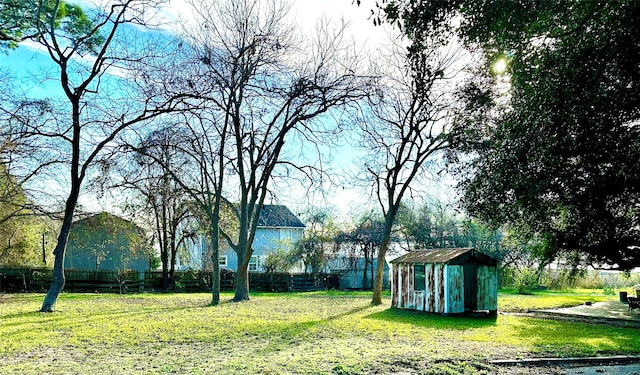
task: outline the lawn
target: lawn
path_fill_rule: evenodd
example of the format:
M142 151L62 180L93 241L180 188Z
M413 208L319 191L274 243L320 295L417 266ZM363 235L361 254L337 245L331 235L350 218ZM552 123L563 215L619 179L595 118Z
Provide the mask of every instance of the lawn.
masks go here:
M581 356L640 353L640 330L545 320L507 314L491 319L448 317L391 309L389 299L382 306L372 307L369 293L318 292L314 293L254 294L250 301L209 307L209 294L151 294L129 295L87 294L61 294L55 314L36 313L44 296L33 294L0 295L0 373L5 374L203 374L207 373L238 374L262 373L267 374L342 374L408 372L466 374L493 372L486 362L491 359L542 356ZM614 298L595 293L547 293L529 296L502 293L499 298L501 311L524 311L533 305L547 307L569 303L579 304L586 299L593 301ZM223 300L229 300L232 294L223 294Z
M568 291L536 291L529 295L524 295L518 294L514 291L503 290L499 295L499 310L505 312L526 312L532 310L568 307L579 305L589 301L592 302L599 302L618 299L618 295L605 295L602 290L579 289Z

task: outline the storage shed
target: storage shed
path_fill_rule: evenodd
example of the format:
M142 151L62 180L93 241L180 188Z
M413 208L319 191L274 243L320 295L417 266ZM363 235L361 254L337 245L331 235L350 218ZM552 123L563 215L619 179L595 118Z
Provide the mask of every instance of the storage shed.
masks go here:
M494 316L497 312L497 260L472 248L452 248L450 249L436 249L413 251L403 255L391 261L392 267L391 287L392 293L392 307L447 314L481 311L485 311Z
M106 212L102 212L76 221L71 226L64 264L66 270L85 271L121 271L130 270L140 272L144 272L150 269L150 260L153 250L148 244L142 228L130 221Z

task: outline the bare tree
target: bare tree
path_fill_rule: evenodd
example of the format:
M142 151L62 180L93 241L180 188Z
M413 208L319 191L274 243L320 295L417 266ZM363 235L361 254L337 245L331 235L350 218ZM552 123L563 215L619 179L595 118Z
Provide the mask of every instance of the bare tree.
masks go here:
M15 78L3 69L0 73L0 125L0 178L2 182L0 190L0 204L3 208L0 218L0 224L4 225L8 221L16 219L21 220L33 216L48 215L52 217L59 213L59 209L37 204L33 197L34 190L31 182L37 179L46 167L55 164L55 161L49 161L40 167L25 171L24 166L36 155L56 151L43 148L42 144L31 139L25 139L21 136L22 124L29 119L44 117L50 110L51 105L48 101L40 99L31 100L23 97L19 92Z
M55 74L59 80L63 101L44 107L40 117L24 116L19 117L19 127L15 128L19 142L38 144L51 153L39 152L40 158L25 166L36 173L61 161L63 167L56 170L56 183L65 194L64 214L54 253L54 277L50 288L44 299L41 311L51 312L65 283L64 260L67 241L83 182L93 166L102 158L104 152L121 133L136 124L143 124L161 114L183 110L184 94L173 95L171 90L159 90L174 80L169 76L160 81L150 82L138 69L144 65L157 64L168 53L169 49L159 49L157 44L147 38L126 33L137 33L136 28L122 28L126 24L145 26L162 2L154 0L115 0L108 8L92 10L86 21L74 27L56 21L57 10L63 3L57 0L46 21L38 24L39 29L32 40L39 43L56 67ZM106 169L108 163L99 165ZM104 173L98 168L95 173Z
M368 290L373 289L375 276L373 267L374 263L374 258L380 251L384 226L384 222L372 217L365 217L358 226L348 236L350 242L353 249L359 256L352 258L356 269L359 264L359 257L363 260L363 271L362 288Z
M163 275L163 289L168 290L174 287L174 276L178 250L196 235L192 224L195 220L189 195L181 185L177 183L174 175L182 177L189 163L177 146L185 139L180 133L180 129L164 124L163 126L147 134L135 148L137 152L129 153L118 150L123 157L118 158L119 162L113 167L117 172L116 180L109 188L124 188L132 193L132 198L125 206L125 210L135 216L141 215L149 228L153 228L153 242L159 246ZM103 186L102 181L96 181L98 187Z
M451 69L458 56L457 50L441 40L433 40L431 48L425 48L419 55L408 59L406 49L396 43L381 57L382 64L375 67L380 80L375 94L371 96L366 115L360 122L362 133L362 145L369 153L364 165L372 192L382 210L384 221L381 244L378 255L372 303L378 305L382 303L382 288L385 259L390 243L394 222L404 196L412 191L412 184L425 176L428 163L449 147L451 133L454 129L449 119L453 108L448 85L451 85Z
M154 153L149 143L145 146L128 144L127 148L134 150L164 170L175 185L172 190L181 190L188 196L191 213L198 218L200 225L206 227L207 241L210 247L211 257L213 267L212 276L212 305L217 305L220 301L219 246L220 228L226 228L221 220L226 201L222 195L222 186L225 166L224 149L224 143L226 139L223 135L226 130L225 126L220 127L216 117L207 106L202 106L199 110L189 113L184 113L181 122L160 130L165 134L163 148L174 156L174 160L179 159L179 163L173 163L161 154ZM232 230L227 224L227 232L232 234ZM209 94L200 93L204 96Z
M225 193L238 220L238 234L233 236L223 230L221 234L237 254L239 261L234 302L249 299L248 268L252 252L251 248L262 207L279 169L285 175L293 168L310 175L314 168L303 168L284 156L286 152L285 142L297 134L303 139L310 140L324 125L318 121L322 115L333 109L338 109L362 97L366 83L356 74L359 70L357 57L345 43L343 27L333 30L326 23L320 26L311 41L297 36L287 18L289 6L277 0L242 0L193 2L199 33L192 33L201 52L200 61L209 68L208 76L217 85L219 97L214 100L222 115L222 122L229 140L219 145L225 150L227 181Z

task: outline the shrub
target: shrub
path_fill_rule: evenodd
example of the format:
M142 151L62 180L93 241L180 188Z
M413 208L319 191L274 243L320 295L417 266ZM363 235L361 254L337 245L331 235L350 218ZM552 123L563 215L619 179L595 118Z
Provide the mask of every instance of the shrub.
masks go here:
M515 270L514 281L514 286L517 290L519 294L531 294L532 290L536 289L538 285L539 276L538 272L534 269L530 268L521 268Z
M292 258L288 253L282 250L278 250L268 254L262 263L262 267L267 274L280 273L287 273L292 266L293 265Z

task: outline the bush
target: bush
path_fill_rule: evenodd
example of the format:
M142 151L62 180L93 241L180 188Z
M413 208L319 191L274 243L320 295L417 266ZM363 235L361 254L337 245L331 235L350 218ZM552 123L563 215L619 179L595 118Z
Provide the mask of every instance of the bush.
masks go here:
M282 250L278 250L268 254L262 263L262 267L267 274L282 273L287 273L293 264L292 257L286 252Z
M576 288L577 284L587 276L588 272L585 270L557 269L555 270L546 270L542 272L540 284L547 286L549 289L558 290L566 290Z
M606 285L605 280L601 276L599 272L595 271L588 271L582 277L577 280L575 284L577 288L592 289L603 289Z
M531 294L533 290L537 288L538 285L539 275L537 271L531 268L521 268L515 270L514 279L514 286L519 294Z

